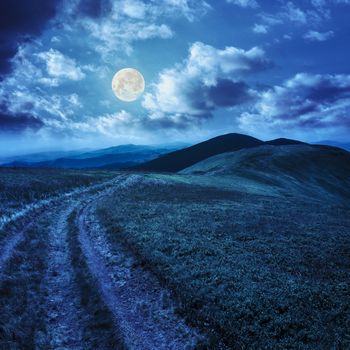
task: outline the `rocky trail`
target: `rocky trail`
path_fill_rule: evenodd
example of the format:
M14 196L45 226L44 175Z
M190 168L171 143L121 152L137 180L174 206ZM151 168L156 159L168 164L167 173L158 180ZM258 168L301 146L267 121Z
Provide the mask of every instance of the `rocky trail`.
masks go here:
M127 175L121 175L114 180L79 191L51 202L44 210L38 210L27 213L25 218L12 227L8 225L0 245L0 313L2 317L0 324L0 348L17 349L124 349L194 349L203 338L197 331L189 327L175 312L176 305L169 292L163 288L155 276L139 267L133 255L122 245L111 244L95 215L96 204L115 191L121 191L126 183L130 182ZM16 306L17 299L21 301L21 307ZM35 256L35 260L31 261L31 256Z
M94 215L94 204L89 204L79 212L77 219L79 230L79 239L90 269L97 279L103 299L110 309L118 325L128 349L189 349L194 348L200 337L181 320L174 312L174 304L168 291L164 290L154 276L138 267L133 256L121 245L114 247L114 254L102 228Z

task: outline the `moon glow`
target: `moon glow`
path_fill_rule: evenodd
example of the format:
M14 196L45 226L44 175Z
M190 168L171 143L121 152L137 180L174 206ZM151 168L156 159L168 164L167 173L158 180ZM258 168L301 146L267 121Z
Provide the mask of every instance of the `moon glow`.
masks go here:
M116 73L113 78L112 83L112 89L117 98L123 101L127 102L131 102L137 100L141 95L144 91L145 87L145 81L141 73L135 69L131 68L124 68Z

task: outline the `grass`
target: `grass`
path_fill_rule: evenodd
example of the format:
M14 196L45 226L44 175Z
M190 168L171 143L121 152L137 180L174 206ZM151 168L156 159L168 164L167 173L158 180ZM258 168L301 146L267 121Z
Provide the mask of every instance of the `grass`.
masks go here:
M46 327L46 312L44 308L46 295L43 286L44 279L47 268L47 229L49 225L48 218L40 218L34 226L26 231L26 239L20 243L5 269L0 276L0 349L15 350L49 349ZM81 251L77 235L77 228L74 222L76 212L73 212L69 218L69 232L68 241L74 272L74 277L81 307L81 312L79 319L83 326L83 336L84 344L87 344L86 350L124 349L121 340L116 338L113 320L107 308L101 300L96 282L89 271Z
M0 168L0 217L4 215L11 215L14 211L19 209L26 205L39 200L68 191L81 186L86 186L115 176L115 173L110 172L94 171L63 170L47 169L32 169Z
M157 274L166 286L172 289L181 303L180 311L189 322L206 330L211 336L211 349L215 349L218 339L223 339L230 348L259 349L345 349L350 347L350 275L350 212L348 208L292 196L288 197L270 196L191 184L188 177L183 181L164 181L144 182L124 189L104 202L99 209L99 217L108 230L111 242L116 241L125 243L138 256L140 263Z
M29 229L26 233L26 238L18 247L15 253L9 262L6 270L1 273L0 280L0 313L1 317L0 322L0 349L19 350L34 349L36 341L40 335L45 333L45 325L43 319L44 310L41 309L40 290L40 286L45 273L46 263L47 247L45 243L45 239L47 231L38 229L39 226L43 227L47 227L47 222L38 221L36 226Z
M80 304L85 311L86 316L84 322L85 326L84 333L84 343L89 345L88 349L94 350L117 349L124 349L122 342L114 333L114 321L107 307L103 302L98 291L99 289L96 281L91 274L89 270L79 244L77 227L75 221L76 211L69 216L69 244L74 271L74 275L75 281L79 289Z

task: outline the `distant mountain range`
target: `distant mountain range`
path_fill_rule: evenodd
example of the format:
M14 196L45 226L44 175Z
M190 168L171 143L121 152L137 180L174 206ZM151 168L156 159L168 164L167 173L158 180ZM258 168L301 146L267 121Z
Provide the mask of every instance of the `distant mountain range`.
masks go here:
M139 170L153 172L177 172L193 165L203 160L215 155L227 152L237 151L241 149L251 148L266 145L280 145L303 144L299 141L281 138L265 142L250 136L234 133L229 133L231 134L222 135L189 147L163 155L156 159L141 164L134 167L135 170Z
M350 151L350 143L339 142L335 141L327 140L323 140L325 141L320 141L314 144L325 145L327 145L336 147L341 148L345 150Z
M3 160L1 166L6 167L26 167L57 168L86 169L92 168L111 169L118 169L132 166L156 158L165 153L181 148L181 145L159 146L137 145L128 144L130 145L123 145L97 150L88 150L61 152L48 152L32 154L15 157L10 161L7 159Z
M32 153L20 155L10 156L5 156L0 158L0 164L6 164L15 162L22 163L34 163L53 160L60 158L67 158L72 157L76 155L91 151L90 149L79 149L81 150L58 151L51 151Z
M234 164L236 170L238 165L232 162L235 157L242 153L248 156L249 152L238 152L236 151L253 149L252 154L260 155L260 150L264 150L265 145L271 151L274 147L299 145L300 146L308 146L312 149L320 149L315 145L310 145L296 140L281 138L268 141L263 141L253 137L241 134L231 133L230 134L222 135L194 145L186 147L182 144L164 146L136 145L131 144L112 147L96 150L89 150L89 149L70 151L56 152L46 152L24 155L0 160L1 166L6 167L66 168L77 169L101 169L112 170L125 169L135 171L158 172L178 172L191 167L198 163L211 157L230 152L236 152L234 157L229 159L229 163L221 167L221 171ZM336 142L328 141L323 141L326 144L345 149L347 145ZM270 164L265 166L270 169ZM292 160L288 164L294 164ZM241 162L238 167L242 167ZM222 159L226 159L224 155Z

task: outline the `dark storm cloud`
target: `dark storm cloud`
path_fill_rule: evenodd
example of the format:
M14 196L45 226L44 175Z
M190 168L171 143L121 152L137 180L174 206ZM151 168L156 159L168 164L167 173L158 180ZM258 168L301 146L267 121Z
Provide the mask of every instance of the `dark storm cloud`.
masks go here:
M216 109L222 107L231 107L239 105L251 100L252 96L249 90L249 86L244 82L240 81L234 81L227 79L219 79L214 86L206 86L203 82L197 81L195 86L191 86L187 90L185 96L188 104L192 109L201 112L196 114L196 119L205 119Z
M157 129L169 129L186 130L193 126L194 122L192 116L188 115L182 115L184 114L180 115L165 116L159 119L152 119L147 117L142 119L140 123L141 127L146 130L153 131ZM197 122L207 119L211 118L211 114L209 112L208 114L204 114L197 116Z
M350 75L317 75L300 73L280 86L276 86L262 93L252 113L244 113L241 119L244 124L252 126L264 122L271 126L277 125L280 129L283 126L314 130L328 128L342 128L346 130L350 130Z
M345 76L343 81L340 79L336 80L334 79L330 79L328 75L318 80L312 87L309 92L308 97L309 98L316 103L331 103L336 101L340 98L350 97L350 84Z
M274 93L270 95L272 104L276 109L276 113L275 117L280 119L301 118L306 115L316 112L324 112L329 110L329 112L339 105L343 105L343 101L350 98L350 80L349 76L318 75L304 74L298 74L284 85L282 89L274 87ZM320 124L315 118L315 124ZM302 123L307 122L303 119Z
M100 1L92 0L81 0L77 8L77 15L83 15L88 16L94 18L98 18L103 16L107 14L111 11L112 7L111 1L109 0L98 0Z
M9 61L14 55L17 50L18 43L34 35L38 35L45 26L48 20L54 16L60 0L0 0L0 75L8 73L11 69Z
M16 46L12 39L8 37L4 37L1 32L0 35L0 76L2 75L1 74L9 72L11 68L11 63L10 65L9 59L14 56L17 50L15 46Z
M12 115L6 112L0 112L0 133L20 133L26 130L31 130L35 131L38 130L44 126L44 123L39 119L29 114L22 114Z
M208 98L212 101L215 106L220 107L228 107L233 106L244 103L251 99L251 96L249 92L249 88L247 84L241 81L236 82L226 79L222 79L217 82L217 85L209 88L208 91Z
M176 64L173 68L164 70L160 73L158 83L154 84L151 92L146 94L142 104L152 116L151 120L167 119L170 115L172 122L179 120L181 128L184 124L188 126L198 124L214 115L216 110L224 108L239 106L254 99L256 94L255 90L249 87L248 83L244 81L244 77L253 73L267 70L272 66L272 62L267 58L263 49L256 47L246 50L232 46L221 49L199 42L190 45L188 58L180 64ZM184 117L187 123L182 123Z

